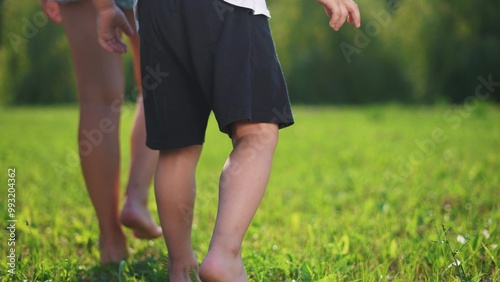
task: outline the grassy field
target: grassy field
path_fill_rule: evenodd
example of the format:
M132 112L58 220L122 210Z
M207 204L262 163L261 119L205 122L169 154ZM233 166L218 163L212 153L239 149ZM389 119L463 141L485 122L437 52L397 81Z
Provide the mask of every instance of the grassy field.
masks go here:
M500 107L474 104L467 106L407 107L394 105L362 107L295 107L296 125L282 131L268 190L244 242L244 259L250 280L258 281L500 281ZM166 250L163 240L145 241L135 240L127 229L131 256L125 263L100 268L97 247L97 223L81 176L76 150L77 109L73 106L45 108L0 108L0 169L2 230L0 274L1 281L167 281L165 272ZM229 138L219 133L213 119L207 131L207 141L198 170L198 198L196 206L193 233L194 247L200 261L206 253L215 218L217 185L220 170L230 150ZM15 274L9 274L10 237L8 205L8 168L15 168L16 193ZM122 179L124 183L129 160L127 138L132 120L132 107L128 106L123 113L122 134ZM157 211L152 197L151 210Z

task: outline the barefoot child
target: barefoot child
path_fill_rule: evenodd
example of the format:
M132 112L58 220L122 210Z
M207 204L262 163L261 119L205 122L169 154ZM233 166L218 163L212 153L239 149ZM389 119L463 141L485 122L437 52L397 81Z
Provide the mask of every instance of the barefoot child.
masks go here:
M141 37L141 60L143 80L146 89L144 102L146 118L147 144L150 148L161 151L155 178L155 190L160 218L168 250L168 273L171 282L189 281L189 272L195 273L203 281L248 281L241 255L242 240L261 201L269 179L272 160L278 137L278 130L293 124L289 100L280 66L277 59L268 23L269 14L264 0L146 0L138 0L138 15ZM208 116L213 110L220 129L232 139L233 149L225 164L220 177L218 212L208 252L199 269L191 244L191 216L195 200L195 169L201 153ZM125 47L119 36L120 29L129 34L133 33L127 21L111 0L94 0L99 17L99 42L107 51L124 52ZM338 30L346 20L358 27L360 23L359 11L356 4L350 0L319 0L326 10L332 28Z
M66 33L71 51L77 80L80 112L79 131L78 139L82 169L87 188L98 218L100 231L99 241L101 260L103 264L118 262L127 256L127 246L122 228L122 224L131 228L137 238L155 238L162 235L161 229L153 220L147 208L148 192L158 157L158 153L147 148L144 144L146 137L142 99L138 99L135 121L132 132L131 145L131 164L125 205L120 215L119 210L120 181L119 128L120 109L124 93L124 78L121 56L103 51L97 43L96 23L97 15L91 1L85 0L60 0L56 2L51 0L42 0L42 7L49 18L56 23L62 23ZM139 58L139 37L135 33L131 38L137 84L140 85ZM133 13L133 2L123 0L118 2L134 28Z

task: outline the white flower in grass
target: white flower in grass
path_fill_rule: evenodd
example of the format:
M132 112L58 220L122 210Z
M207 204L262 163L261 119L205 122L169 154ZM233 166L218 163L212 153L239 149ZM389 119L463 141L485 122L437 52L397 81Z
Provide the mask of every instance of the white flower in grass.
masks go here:
M490 234L488 230L484 229L486 230L482 230L482 233L485 238L488 239L490 238Z
M451 263L447 268L448 269L452 267L457 267L461 265L461 261L457 259L456 262Z
M467 241L465 237L461 235L458 235L457 237L457 241L461 243L461 244L465 244Z

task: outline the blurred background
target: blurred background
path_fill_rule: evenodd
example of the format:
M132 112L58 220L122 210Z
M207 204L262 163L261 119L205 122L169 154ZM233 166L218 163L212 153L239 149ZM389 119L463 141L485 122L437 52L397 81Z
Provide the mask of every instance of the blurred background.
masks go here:
M385 103L427 104L444 103L463 103L469 97L474 96L476 88L481 82L478 77L496 82L495 90L489 97L489 101L500 102L500 20L500 0L461 1L457 0L436 1L424 0L357 0L362 12L362 27L358 30L346 25L337 33L328 28L328 20L320 6L313 0L267 0L272 16L270 22L279 56L289 87L292 103L299 104L362 104ZM75 103L77 95L68 46L62 27L48 21L36 1L0 0L0 105L55 104ZM128 76L126 100L135 100L137 93L133 85L131 58L128 54L124 60Z

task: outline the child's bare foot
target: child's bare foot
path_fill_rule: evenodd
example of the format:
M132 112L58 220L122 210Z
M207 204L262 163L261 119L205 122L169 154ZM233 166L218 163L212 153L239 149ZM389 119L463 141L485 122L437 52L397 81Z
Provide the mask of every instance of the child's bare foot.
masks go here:
M104 238L102 235L99 240L100 256L101 256L100 260L101 264L105 265L112 263L117 263L127 258L128 254L125 236L120 229L120 233Z
M226 253L210 250L207 255L204 259L200 267L200 277L203 282L244 282L248 281L248 280L244 266L241 256L241 251L236 254L229 252Z
M162 236L162 229L156 224L152 218L150 213L145 204L137 203L129 197L127 197L125 205L121 213L121 223L125 226L132 229L134 236L140 239L153 239Z
M183 263L176 264L169 261L167 268L168 270L169 282L200 282L198 264L195 259L193 262L185 264Z

